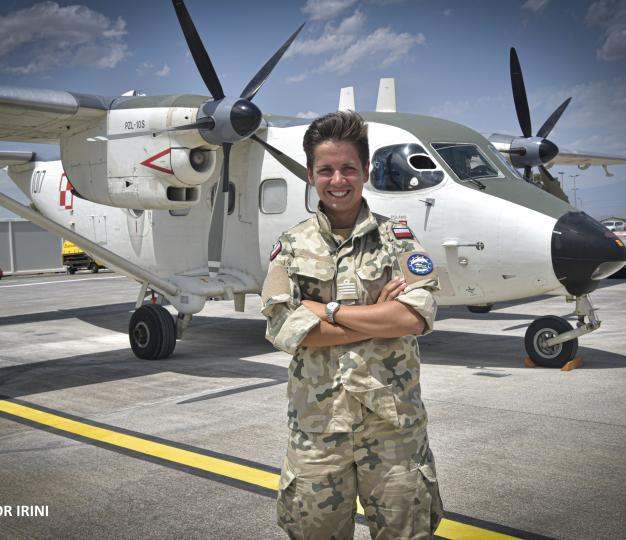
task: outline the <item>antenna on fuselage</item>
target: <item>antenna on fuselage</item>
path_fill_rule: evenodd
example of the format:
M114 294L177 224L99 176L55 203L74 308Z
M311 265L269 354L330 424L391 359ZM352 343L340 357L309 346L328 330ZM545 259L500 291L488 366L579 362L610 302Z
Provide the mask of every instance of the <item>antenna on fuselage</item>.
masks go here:
M376 112L396 112L396 103L395 82L395 78L381 78L380 80L376 108Z

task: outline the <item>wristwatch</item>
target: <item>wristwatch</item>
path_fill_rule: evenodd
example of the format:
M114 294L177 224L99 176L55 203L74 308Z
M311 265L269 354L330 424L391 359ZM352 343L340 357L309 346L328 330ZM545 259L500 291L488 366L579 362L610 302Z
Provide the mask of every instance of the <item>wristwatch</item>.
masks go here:
M336 323L334 318L336 313L340 307L341 305L337 302L334 301L327 303L325 308L326 318L329 323L334 324Z

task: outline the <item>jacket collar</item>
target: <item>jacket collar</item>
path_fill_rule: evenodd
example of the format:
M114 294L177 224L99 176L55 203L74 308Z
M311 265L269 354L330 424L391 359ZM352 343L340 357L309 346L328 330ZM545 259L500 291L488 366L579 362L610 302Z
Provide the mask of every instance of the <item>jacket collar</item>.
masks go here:
M365 198L362 197L361 202L361 207L352 232L351 237L363 236L372 230L377 228L378 224L375 218L371 212ZM324 212L323 205L320 200L316 213L320 232L325 236L332 238L332 226L328 218Z

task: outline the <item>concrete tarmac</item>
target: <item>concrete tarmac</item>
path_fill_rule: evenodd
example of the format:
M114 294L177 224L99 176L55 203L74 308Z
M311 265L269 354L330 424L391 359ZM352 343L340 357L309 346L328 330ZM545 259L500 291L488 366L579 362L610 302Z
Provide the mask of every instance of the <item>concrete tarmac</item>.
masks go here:
M0 280L0 433L0 538L173 538L260 539L286 538L275 524L274 481L283 457L287 437L285 389L289 357L265 342L259 297L247 296L246 313L236 313L229 301L212 301L195 318L170 359L146 362L133 357L126 330L140 285L108 272L99 274L47 275ZM449 525L441 537L460 538L461 524L472 524L468 538L623 538L626 527L626 348L623 331L626 318L626 280L607 280L592 296L603 327L579 341L584 367L571 371L524 367L523 334L533 318L551 314L571 317L573 307L558 296L499 305L490 314L474 315L462 307L440 309L435 333L421 339L423 396L429 416L429 433ZM358 523L355 538L369 538L366 526Z

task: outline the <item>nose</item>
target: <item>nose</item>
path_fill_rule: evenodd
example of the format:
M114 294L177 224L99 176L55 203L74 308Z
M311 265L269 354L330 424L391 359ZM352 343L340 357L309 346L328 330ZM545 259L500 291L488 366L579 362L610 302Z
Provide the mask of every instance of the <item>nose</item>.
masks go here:
M612 232L583 212L568 212L559 218L553 230L551 246L552 262L556 276L570 294L577 296L588 293L596 289L600 280L619 270L626 262L626 249L623 242Z

